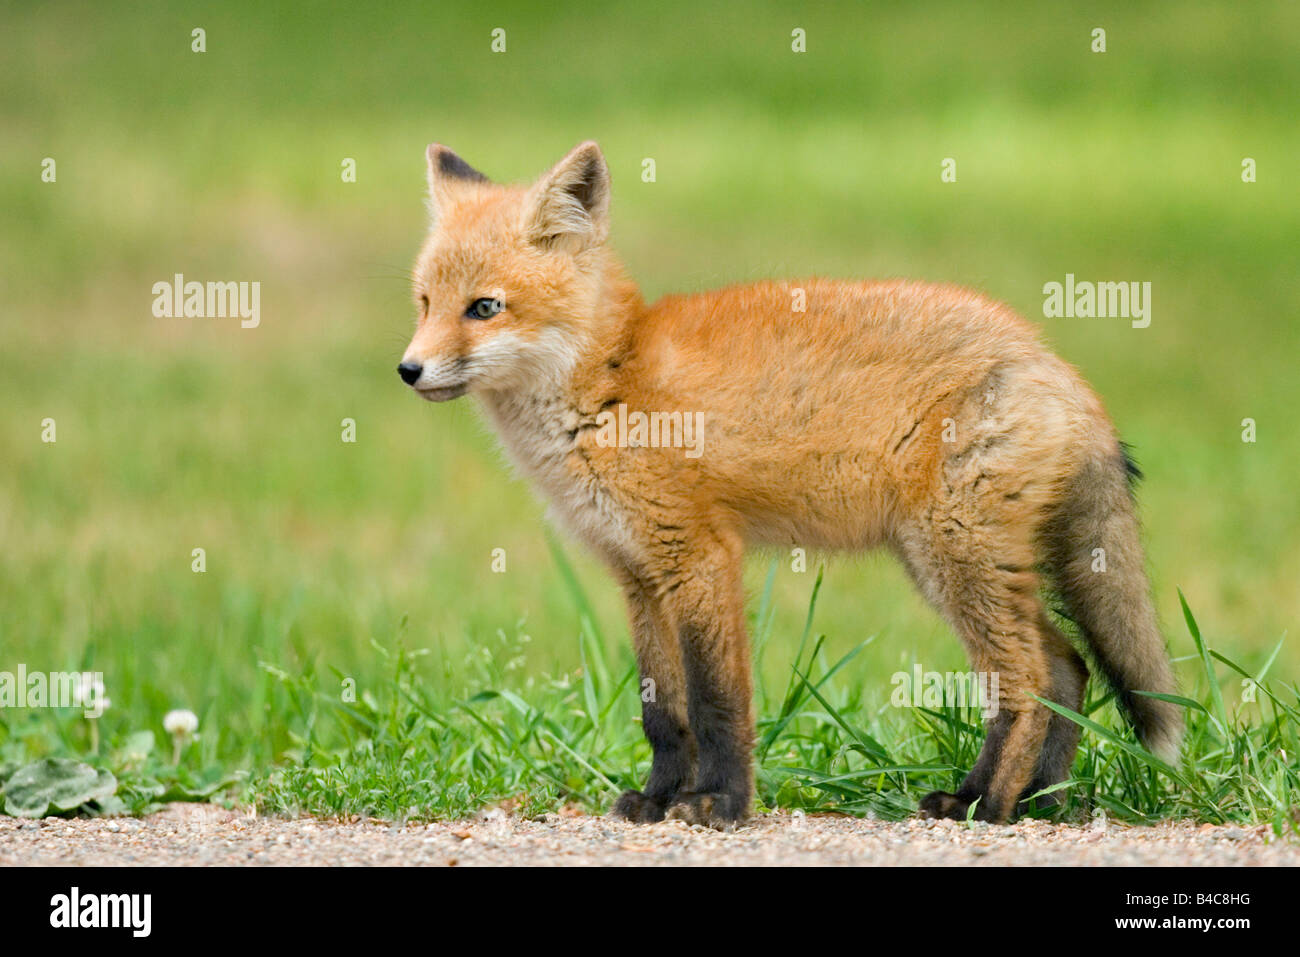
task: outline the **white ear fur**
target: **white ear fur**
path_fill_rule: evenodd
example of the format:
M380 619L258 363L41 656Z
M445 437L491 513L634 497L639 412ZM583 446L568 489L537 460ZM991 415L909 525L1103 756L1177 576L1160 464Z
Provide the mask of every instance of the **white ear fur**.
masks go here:
M597 144L588 140L576 147L538 181L530 191L525 207L525 229L531 241L543 245L565 245L575 251L603 242L608 234L610 183L608 168Z
M488 178L473 168L454 152L441 144L429 144L426 151L428 191L428 204L432 219L436 222L440 212L456 192L464 189L465 185L489 182Z

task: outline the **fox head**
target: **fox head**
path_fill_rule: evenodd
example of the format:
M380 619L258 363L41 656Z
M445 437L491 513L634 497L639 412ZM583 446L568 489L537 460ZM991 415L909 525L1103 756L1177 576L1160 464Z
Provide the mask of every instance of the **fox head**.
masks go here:
M429 203L433 223L413 269L413 292L418 315L416 331L397 369L403 380L427 400L446 401L470 392L487 393L528 387L540 378L560 376L573 366L605 284L604 244L608 233L609 173L597 143L581 143L530 187L495 185L449 149L436 143L427 148Z

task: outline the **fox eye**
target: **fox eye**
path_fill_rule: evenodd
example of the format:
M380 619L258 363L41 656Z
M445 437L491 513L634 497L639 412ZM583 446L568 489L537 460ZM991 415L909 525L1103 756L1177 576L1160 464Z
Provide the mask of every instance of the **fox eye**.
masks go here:
M506 306L502 300L494 298L479 298L470 305L466 314L469 318L480 319L487 319L499 314Z
M419 298L422 313L427 313L430 306L430 301L427 295L422 294Z

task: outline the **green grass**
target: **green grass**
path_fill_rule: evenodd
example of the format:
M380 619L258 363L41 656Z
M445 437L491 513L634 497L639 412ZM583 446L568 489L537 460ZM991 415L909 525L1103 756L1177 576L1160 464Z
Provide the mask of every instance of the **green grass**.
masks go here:
M1128 802L1136 815L1200 814L1189 796L1224 788L1230 818L1274 820L1298 759L1269 700L1244 701L1241 676L1216 658L1228 724L1184 628L1177 587L1191 598L1213 648L1249 670L1262 670L1290 708L1300 646L1278 640L1300 617L1294 356L1300 352L1294 238L1300 231L1293 92L1300 84L1300 11L1291 3L975 7L964 3L659 5L384 5L383 10L232 2L219 5L9 6L0 16L8 44L0 66L0 542L0 670L103 670L114 705L101 721L101 760L132 778L115 752L178 706L198 712L202 733L171 780L165 743L140 760L137 807L161 786L197 792L232 776L267 806L330 808L324 789L307 786L331 759L350 808L456 813L514 794L600 806L643 765L627 642L617 590L586 555L571 556L584 610L552 554L534 496L509 473L471 407L430 407L403 392L392 371L412 323L405 272L423 232L423 146L438 139L496 178L531 178L584 137L600 140L614 171L614 242L648 296L777 275L899 276L967 283L1013 305L1094 384L1148 475L1140 493L1156 599L1187 690L1220 724L1192 708L1193 792L1102 740L1080 757L1078 800ZM880 798L880 814L954 780L979 743L965 722L886 708L892 672L965 670L959 644L888 557L827 557L814 634L799 653L812 581L783 555L749 564L764 722L778 721L795 666L811 680L857 650L768 746L759 795L768 804ZM261 327L152 319L150 285L179 271L196 278L262 281ZM1153 325L1042 319L1042 285L1065 275L1153 282ZM0 762L91 754L87 723L63 714L0 712ZM834 781L881 759L844 727L877 741L895 764L931 768ZM356 680L359 701L342 712L338 674ZM489 30L508 28L509 53L489 53ZM1086 51L1095 25L1109 30L1106 55ZM958 183L939 183L939 160L957 158ZM809 53L790 53L791 27L808 30ZM190 29L208 29L208 53L189 52ZM358 183L339 181L342 157L358 159ZM1240 182L1241 157L1258 160L1258 183ZM44 156L58 160L57 184L38 178ZM1140 784L1170 786L1163 811ZM44 418L57 420L58 443L39 441ZM340 442L342 419L356 419L357 443ZM657 182L639 180L645 156L657 159ZM494 548L509 556L505 574L488 571ZM1258 442L1240 441L1245 417L1258 421ZM193 548L206 549L207 572L190 572ZM607 712L591 729L576 715Z
M129 722L104 718L119 746L89 760L116 773L121 786L112 810L145 813L167 800L222 798L255 805L263 812L411 820L463 817L497 804L529 817L571 806L602 814L619 792L643 782L651 756L637 724L637 671L625 650L612 647L588 616L589 602L574 578L571 592L580 621L581 666L561 676L524 676L528 636L502 632L460 662L429 649L373 646L388 676L373 688L345 690L347 676L332 667L288 669L269 661L258 662L276 763L232 779L215 756L212 739L219 715L205 715L201 739L184 746L177 766L146 730L132 732ZM1200 677L1187 696L1169 697L1187 711L1188 733L1181 764L1171 768L1139 747L1097 688L1081 714L1047 703L1084 727L1073 777L1054 788L1065 799L1058 808L1030 814L1077 822L1103 811L1112 820L1144 824L1166 819L1270 824L1277 835L1300 836L1300 778L1294 757L1300 744L1300 688L1267 678L1278 649L1253 673L1210 647L1184 604L1189 640ZM978 713L970 708L898 708L883 694L869 694L852 665L862 644L833 663L825 656L826 636L813 630L821 574L817 575L796 657L785 685L759 684L758 809L798 809L898 819L913 814L918 799L932 789L952 790L973 762L984 737ZM86 752L90 721L71 714L10 725L2 775L39 752ZM754 619L760 655L771 639L772 574ZM1228 709L1221 682L1239 677L1253 683L1255 701Z
M365 696L356 707L339 703L332 680L273 671L296 708L294 762L251 784L267 810L401 819L467 815L490 803L506 802L522 814L540 814L571 803L598 814L625 788L639 787L648 772L649 751L635 718L636 669L626 655L613 663L602 636L584 629L582 668L564 676L520 683L511 673L523 648L507 634L456 669L469 676L462 697L446 697L422 676L422 652L382 651L394 673L382 700ZM1172 768L1142 749L1121 726L1109 695L1096 694L1080 715L1048 703L1083 727L1083 741L1072 778L1055 787L1065 800L1043 816L1075 821L1101 811L1116 820L1143 824L1168 819L1271 824L1277 835L1300 835L1300 777L1295 758L1300 742L1300 687L1269 682L1267 674L1278 649L1254 674L1209 647L1185 603L1186 623L1201 669L1192 697L1170 697L1188 712L1188 735L1181 764ZM824 656L826 636L812 631L821 575L817 576L799 649L784 689L759 683L758 807L848 813L895 819L911 815L919 798L933 789L953 790L977 756L984 735L978 713L968 708L900 709L864 691L848 667L861 646L831 664ZM1218 671L1253 683L1255 704L1226 709ZM755 622L760 650L770 638L771 576ZM320 748L318 718L327 715L345 746ZM579 609L587 599L575 588Z

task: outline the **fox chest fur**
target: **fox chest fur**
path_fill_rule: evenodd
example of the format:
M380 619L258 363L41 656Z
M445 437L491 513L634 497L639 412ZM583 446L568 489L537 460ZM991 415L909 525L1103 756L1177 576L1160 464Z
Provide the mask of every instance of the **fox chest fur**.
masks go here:
M497 393L486 397L483 404L502 445L514 465L546 496L552 520L608 558L630 559L636 551L635 514L611 482L611 476L603 475L590 460L593 415L581 413L567 383L557 382L545 389L525 394Z

